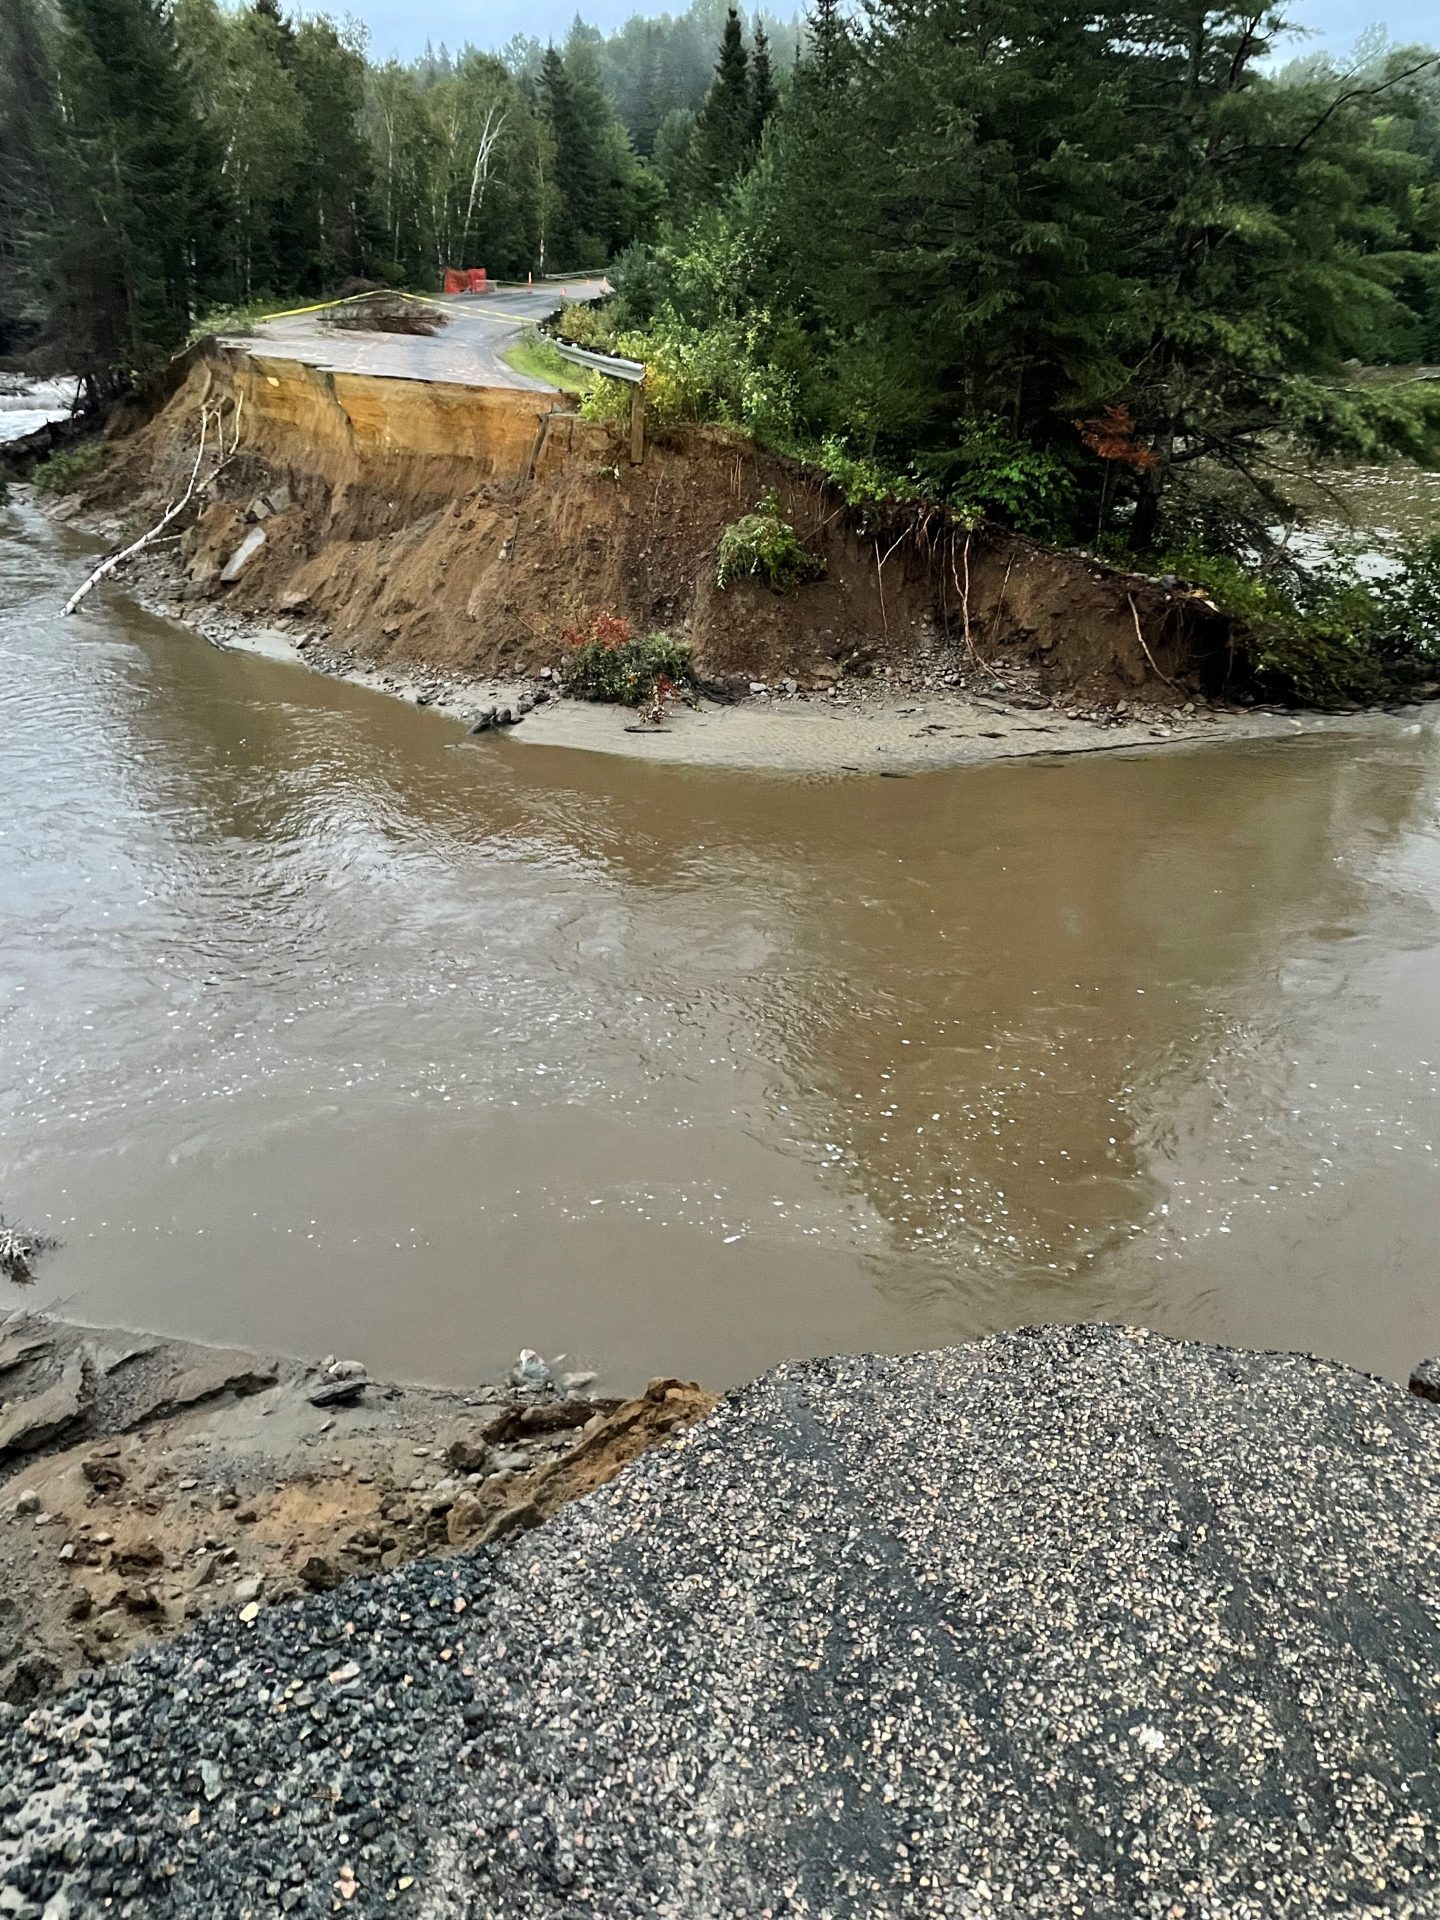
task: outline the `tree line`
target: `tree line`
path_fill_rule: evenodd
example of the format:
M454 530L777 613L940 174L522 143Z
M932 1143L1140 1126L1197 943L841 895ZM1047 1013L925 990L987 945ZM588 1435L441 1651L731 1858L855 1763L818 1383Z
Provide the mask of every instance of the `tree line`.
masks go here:
M1437 457L1440 380L1374 377L1373 369L1440 358L1440 55L1369 35L1350 59L1283 56L1302 27L1281 6L1156 0L815 0L801 27L745 17L715 0L604 36L577 20L564 42L373 63L355 34L325 18L289 19L278 0L0 0L0 333L112 392L164 358L211 307L336 289L351 277L432 287L445 265L483 264L500 276L610 265L618 296L605 314L571 320L646 360L655 416L726 421L820 465L862 512L939 505L964 523L982 515L1101 553L1200 556L1273 555L1298 476L1325 458ZM1351 630L1332 583L1308 608L1324 643ZM1440 611L1440 547L1430 590Z
M562 48L516 39L502 53L430 51L413 63L369 60L362 30L321 17L290 18L277 0L0 0L0 355L28 349L29 364L81 374L97 394L118 392L162 362L211 311L292 297L315 297L357 280L432 287L447 266L482 265L498 277L597 267L675 223L678 207L752 159L774 88L747 91L745 138L736 144L705 102L718 38L741 35L717 0L696 0L688 14L633 21L608 39L577 19ZM762 72L769 57L765 28L757 19L753 43ZM774 29L793 57L797 29Z
M1051 0L815 0L804 50L761 137L692 175L692 197L661 246L622 264L613 326L653 362L660 405L743 424L771 442L820 458L855 497L934 499L1092 543L1120 531L1137 551L1183 536L1210 540L1242 510L1255 525L1281 509L1287 468L1322 454L1435 456L1440 425L1440 381L1355 380L1352 366L1440 359L1440 56L1370 36L1351 60L1279 58L1295 26L1280 9L1162 0L1113 7ZM732 79L723 55L695 137Z

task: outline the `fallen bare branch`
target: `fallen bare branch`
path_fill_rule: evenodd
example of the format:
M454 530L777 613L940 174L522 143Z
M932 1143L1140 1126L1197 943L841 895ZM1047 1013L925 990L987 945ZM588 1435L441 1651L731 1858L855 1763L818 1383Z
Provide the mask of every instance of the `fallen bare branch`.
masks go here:
M220 462L202 484L200 476L211 420L210 411L202 402L200 416L200 438L189 481L181 498L170 506L155 525L128 546L100 563L68 600L62 610L63 615L71 615L100 581L112 575L126 562L157 542L166 530L190 504L197 492L209 487L233 457L234 445L229 455L224 454L223 430L220 407L215 408L215 424L222 455ZM240 407L237 401L235 413L235 446L238 442Z
M1162 682L1178 693L1182 690L1159 667L1144 637L1133 593L1127 592L1127 599L1132 615L1137 640L1151 669Z
M55 1248L59 1243L54 1237L25 1230L13 1225L0 1214L0 1275L17 1285L29 1285L33 1279L31 1263L40 1255Z

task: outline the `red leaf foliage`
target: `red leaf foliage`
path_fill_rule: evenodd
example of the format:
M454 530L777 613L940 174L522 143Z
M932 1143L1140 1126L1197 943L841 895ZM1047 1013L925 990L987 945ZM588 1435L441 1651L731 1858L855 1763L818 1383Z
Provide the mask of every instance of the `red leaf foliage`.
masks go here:
M565 627L560 634L561 643L568 647L577 648L596 642L607 650L615 650L629 643L633 636L633 626L630 621L609 611L601 611L592 615L582 625Z
M1160 463L1155 453L1137 440L1134 420L1128 408L1121 403L1110 403L1100 417L1084 420L1075 420L1074 424L1084 444L1101 458L1128 466L1141 471L1153 470Z

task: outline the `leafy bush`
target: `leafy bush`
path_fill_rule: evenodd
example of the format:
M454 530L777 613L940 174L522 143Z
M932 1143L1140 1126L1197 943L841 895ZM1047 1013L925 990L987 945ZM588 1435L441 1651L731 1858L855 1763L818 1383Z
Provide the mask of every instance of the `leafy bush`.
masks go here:
M844 441L829 435L821 443L813 459L851 508L866 509L892 502L911 502L919 498L919 491L912 476L890 468L877 458L854 454Z
M777 592L786 592L823 574L825 565L803 546L791 525L781 515L778 496L773 488L768 491L755 510L728 526L720 540L716 582L722 590L737 579L756 579Z
M1369 589L1376 611L1374 638L1378 651L1387 659L1406 662L1419 675L1429 675L1440 661L1440 533L1402 550L1397 569L1370 583Z
M614 333L605 340L605 348L646 363L647 413L657 427L685 423L717 423L745 428L770 445L788 448L795 443L801 415L800 388L806 352L793 325L778 322L764 307L702 328L688 324L669 309L644 330ZM628 402L628 393L621 383L603 380L581 409L585 418L620 419Z
M664 294L663 278L653 254L643 244L633 243L616 258L608 274L616 295L608 308L618 328L646 327L655 317L661 306Z
M953 448L919 457L904 471L876 455L856 453L845 439L829 435L807 452L851 506L862 512L897 503L927 502L948 507L961 523L972 526L982 519L995 519L1037 538L1057 538L1069 533L1075 493L1073 477L1059 457L1013 439L994 421L970 422Z
M597 702L632 706L674 690L685 690L693 683L688 646L659 632L637 638L629 621L606 611L591 617L583 626L566 628L560 637L567 650L560 670L565 688L572 696Z
M1248 632L1251 664L1258 690L1267 697L1319 707L1365 704L1405 695L1440 667L1440 537L1404 553L1394 570L1377 579L1364 579L1341 567L1303 569L1292 566L1283 580L1259 576L1237 561L1187 548L1164 561L1165 568L1205 588L1210 598Z
M37 466L33 475L33 485L42 493L61 495L75 490L86 480L98 473L107 458L108 448L106 441L96 439L55 454Z
M1065 464L1053 454L1012 437L996 420L969 421L956 445L916 461L916 473L930 495L948 505L961 520L973 525L983 518L996 519L1037 538L1054 538L1067 528L1074 500L1074 479Z
M576 345L598 352L616 352L616 334L613 324L602 307L593 302L564 303L553 329L562 338Z

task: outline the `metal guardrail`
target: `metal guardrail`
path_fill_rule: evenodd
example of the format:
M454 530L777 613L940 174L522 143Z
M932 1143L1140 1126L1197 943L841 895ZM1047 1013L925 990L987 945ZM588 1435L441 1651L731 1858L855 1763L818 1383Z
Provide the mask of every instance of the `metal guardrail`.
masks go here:
M551 336L551 343L562 357L571 362L633 385L642 384L646 373L645 363L621 357L599 353L573 345L556 336Z

